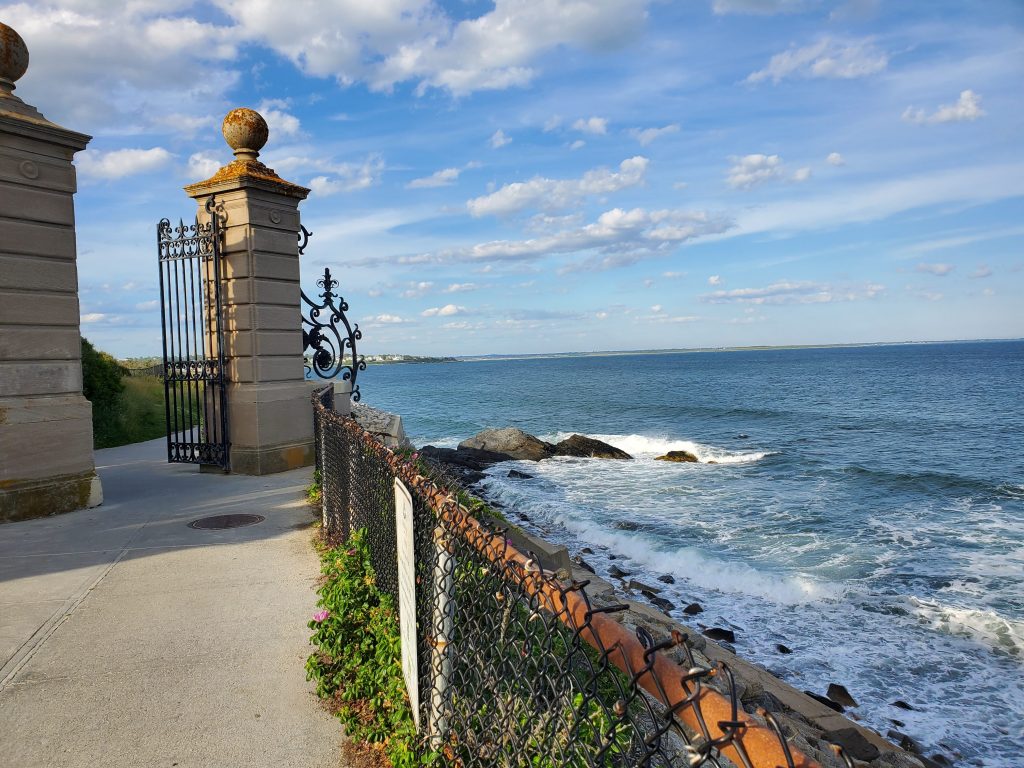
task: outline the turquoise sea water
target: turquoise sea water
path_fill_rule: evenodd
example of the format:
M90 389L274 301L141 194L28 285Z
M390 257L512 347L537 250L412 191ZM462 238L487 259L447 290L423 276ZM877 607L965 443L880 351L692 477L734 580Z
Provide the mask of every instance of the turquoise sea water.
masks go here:
M1024 766L1024 341L517 360L372 367L359 376L365 403L400 413L414 443L451 446L487 427L516 426L551 441L577 432L601 438L635 455L633 463L563 458L520 467L536 477L525 481L506 478L512 464L497 465L487 472L486 493L529 519L524 525L576 552L588 545L596 551L585 558L601 573L614 562L646 582L668 572L677 580L664 595L679 606L700 601L706 613L685 621L735 627L738 653L767 667L798 688L823 693L831 681L844 684L860 704L852 714L883 733L896 725L926 746L926 754L941 751L967 765ZM654 457L670 449L690 449L703 460L697 464L656 463ZM912 704L912 712L891 706L897 698ZM792 656L776 652L777 642L793 648Z

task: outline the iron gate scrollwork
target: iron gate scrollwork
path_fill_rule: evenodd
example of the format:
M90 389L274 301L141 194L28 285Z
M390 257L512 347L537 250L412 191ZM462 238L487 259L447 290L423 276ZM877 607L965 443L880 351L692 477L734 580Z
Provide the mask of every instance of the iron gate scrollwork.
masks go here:
M195 463L229 468L229 440L225 382L224 334L221 295L222 269L219 215L212 197L205 206L209 219L204 221L197 215L192 224L180 219L176 227L166 217L157 224L163 351L163 368L168 462Z
M303 305L302 322L304 355L311 350L304 367L307 380L315 376L326 379L340 378L351 383L351 400L357 403L361 397L357 380L358 372L366 369L366 362L357 352L357 343L363 336L357 324L351 325L345 313L349 310L348 303L333 290L338 286L338 281L332 278L329 268L325 268L323 277L315 284L323 290L318 296L323 300L317 303L300 290ZM300 243L299 252L303 252L311 233L303 227L299 234ZM352 360L350 364L344 363L347 356Z

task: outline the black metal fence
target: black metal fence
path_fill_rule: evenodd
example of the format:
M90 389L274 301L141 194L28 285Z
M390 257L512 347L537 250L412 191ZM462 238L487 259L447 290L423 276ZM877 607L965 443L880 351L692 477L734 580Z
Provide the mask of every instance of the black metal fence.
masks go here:
M379 589L403 600L396 555L400 533L396 527L395 479L407 487L413 503L417 689L409 691L424 741L457 766L547 766L743 766L747 768L809 768L820 765L791 745L771 713L743 711L731 670L722 662L712 667L700 663L683 632L658 640L645 630L628 631L613 615L628 606L593 607L584 582L571 581L569 573L544 571L529 552L519 552L505 536L500 524L475 519L457 499L453 490L421 475L414 464L389 450L349 418L333 412L331 387L314 394L318 467L322 477L324 526L328 533L343 537L365 527Z

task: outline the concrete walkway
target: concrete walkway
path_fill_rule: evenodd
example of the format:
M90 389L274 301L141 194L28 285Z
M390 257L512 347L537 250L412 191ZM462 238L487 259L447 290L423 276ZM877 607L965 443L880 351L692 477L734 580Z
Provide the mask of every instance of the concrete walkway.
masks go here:
M46 519L0 525L0 763L7 768L46 766L302 767L339 766L341 725L322 710L303 674L318 565L310 546L312 516L302 495L312 473L307 469L266 477L200 474L195 466L165 464L163 440L96 452L106 500L102 507ZM221 531L193 530L186 525L196 518L229 513L254 513L267 517L260 525Z

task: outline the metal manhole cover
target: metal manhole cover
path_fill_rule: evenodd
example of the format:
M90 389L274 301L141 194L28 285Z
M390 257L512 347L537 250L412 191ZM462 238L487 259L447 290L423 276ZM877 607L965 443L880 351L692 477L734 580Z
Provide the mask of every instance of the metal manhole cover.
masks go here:
M195 520L188 524L191 529L216 530L236 528L257 524L265 520L263 516L251 514L230 514L207 517Z

